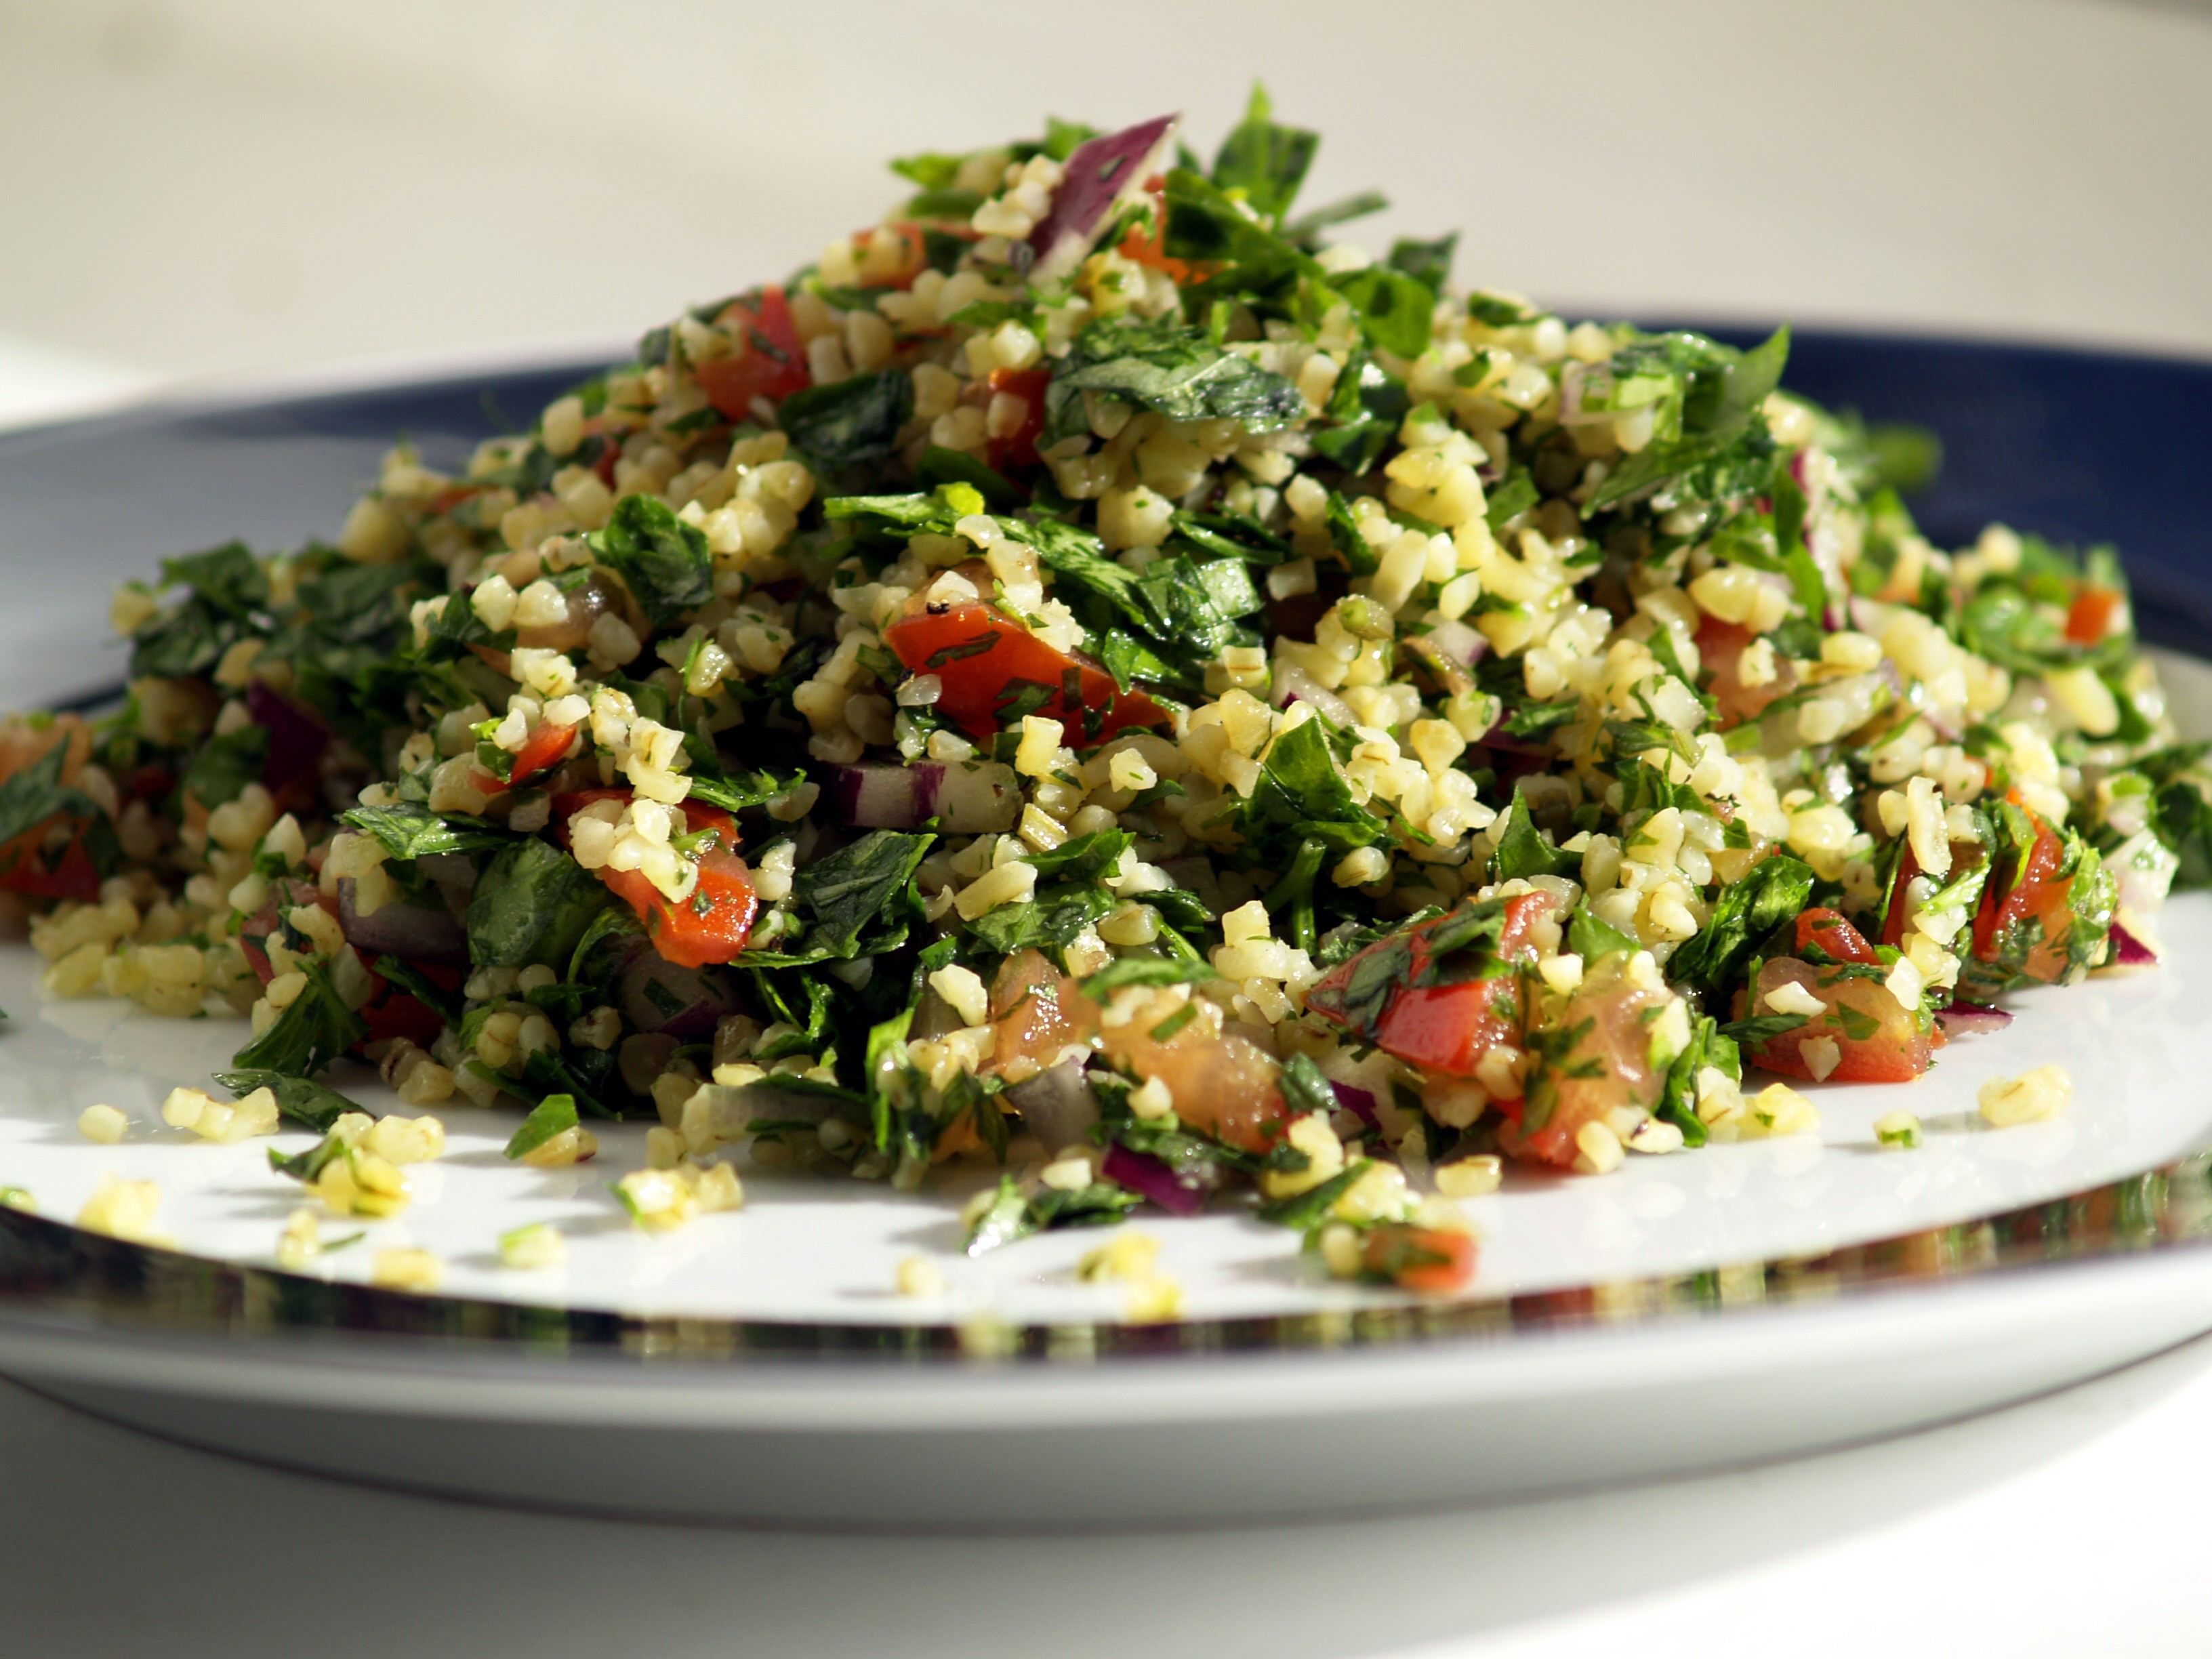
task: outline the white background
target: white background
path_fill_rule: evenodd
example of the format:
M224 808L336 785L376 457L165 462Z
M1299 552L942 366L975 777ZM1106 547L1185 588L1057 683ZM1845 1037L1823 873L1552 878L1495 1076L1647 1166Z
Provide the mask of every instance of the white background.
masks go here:
M2201 7L1908 0L1831 3L1387 3L755 6L680 0L223 0L192 4L0 3L0 422L84 406L129 392L362 359L612 338L794 264L890 203L884 154L992 142L1052 113L1118 122L1179 106L1206 149L1261 74L1285 117L1326 131L1312 200L1382 184L1400 206L1370 236L1463 227L1458 276L1598 311L1879 323L2212 352L2212 24ZM1267 1531L980 1542L666 1529L442 1505L240 1467L94 1425L0 1383L0 1650L30 1655L543 1654L1143 1652L1149 1654L2166 1654L2212 1650L2199 1494L2212 1480L2212 1352L2199 1348L1974 1423L1814 1461L1504 1510Z

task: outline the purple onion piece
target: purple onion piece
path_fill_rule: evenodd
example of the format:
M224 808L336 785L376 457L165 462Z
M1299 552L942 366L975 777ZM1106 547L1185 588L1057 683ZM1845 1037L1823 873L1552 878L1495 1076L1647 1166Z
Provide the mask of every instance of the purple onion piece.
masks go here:
M252 722L270 732L270 744L261 781L274 793L314 769L329 740L327 730L286 696L257 679L247 689L247 711Z
M1050 1152L1084 1143L1099 1116L1098 1101L1079 1062L1069 1061L1052 1067L1007 1089L1006 1097L1020 1113L1024 1124Z
M622 1011L634 1030L648 1033L658 1032L687 1042L709 1039L720 1018L738 1012L738 1000L726 976L718 971L690 968L670 963L648 948L641 950L623 972L618 993Z
M2011 1022L2013 1015L2007 1010L1964 1002L1955 1002L1937 1012L1947 1034L1959 1035L1990 1032L2001 1030Z
M1172 1213L1187 1218L1200 1212L1212 1192L1210 1184L1186 1184L1163 1160L1147 1154L1137 1153L1116 1143L1109 1148L1100 1169L1104 1178L1126 1188Z
M875 764L840 767L833 778L832 798L835 811L842 820L859 828L911 830L921 826L934 814L945 771L943 764L925 763L908 766Z
M341 926L348 941L365 961L373 963L377 956L388 954L412 962L465 967L471 963L465 927L448 912L400 902L388 902L365 917L356 911L356 882L346 877L338 882Z
M1331 1087L1340 1107L1352 1112L1370 1128L1381 1129L1375 1097L1371 1091L1344 1082L1332 1080Z
M1164 170L1181 117L1171 113L1084 143L1069 156L1047 215L1035 228L1028 241L1036 256L1030 279L1033 283L1065 276L1088 257L1099 236L1109 227L1123 203L1141 193L1146 179Z
M2111 936L2114 949L2113 962L2118 965L2155 964L2160 958L2151 947L2116 921L2111 927Z

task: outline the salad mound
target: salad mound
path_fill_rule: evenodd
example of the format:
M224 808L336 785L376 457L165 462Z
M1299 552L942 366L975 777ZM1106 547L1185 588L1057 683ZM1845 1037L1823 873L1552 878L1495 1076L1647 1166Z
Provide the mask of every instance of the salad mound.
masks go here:
M905 199L787 280L695 307L450 473L401 444L331 544L260 556L239 543L174 559L113 605L132 657L128 701L111 715L21 717L0 733L0 885L28 906L48 992L251 1021L224 1086L329 1136L276 1169L356 1215L390 1214L416 1132L369 1125L344 1092L373 1066L405 1102L526 1111L509 1154L538 1164L590 1157L592 1120L654 1119L653 1162L615 1190L647 1226L738 1201L720 1149L913 1188L951 1161L1002 1169L966 1214L972 1251L1041 1231L1237 1204L1302 1233L1334 1273L1433 1291L1465 1282L1475 1249L1453 1200L1496 1185L1501 1158L1602 1175L1628 1157L1818 1127L1800 1082L1911 1082L2014 990L2155 959L2152 917L2172 884L2212 878L2203 745L2176 747L2116 557L1994 527L1955 553L1922 536L1902 496L1934 463L1927 436L1821 409L1784 389L1788 331L1752 346L1559 317L1510 293L1452 285L1455 238L1397 241L1379 261L1334 235L1381 197L1299 208L1316 136L1276 122L1261 93L1206 167L1170 118L896 161Z

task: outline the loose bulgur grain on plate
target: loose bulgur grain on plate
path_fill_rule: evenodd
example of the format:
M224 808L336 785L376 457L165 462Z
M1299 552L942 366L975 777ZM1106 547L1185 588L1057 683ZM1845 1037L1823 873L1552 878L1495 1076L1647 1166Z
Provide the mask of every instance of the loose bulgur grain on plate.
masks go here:
M536 1164L590 1158L589 1118L655 1118L653 1164L612 1183L639 1225L658 1230L744 1200L721 1148L912 1188L954 1158L1006 1167L967 1212L971 1249L1245 1189L1343 1275L1441 1291L1465 1282L1474 1244L1448 1194L1487 1191L1502 1157L1602 1175L1630 1158L1818 1126L1805 1093L1744 1079L1908 1082L2007 991L2154 956L2149 921L2179 871L2209 872L2203 752L2175 746L2112 551L2074 552L1996 526L1963 551L1932 546L1899 496L1934 463L1925 434L1867 427L1783 390L1787 331L1753 348L1561 318L1508 293L1452 286L1453 239L1398 241L1380 261L1328 234L1380 198L1295 210L1316 143L1255 100L1205 172L1170 118L896 162L915 193L788 280L695 307L450 475L400 445L331 544L262 556L237 544L176 559L114 601L133 659L128 703L106 718L27 717L0 731L0 884L30 902L49 995L120 995L175 1017L226 1008L251 1023L225 1086L328 1136L279 1167L343 1214L394 1213L435 1121L344 1118L352 1067L374 1065L405 1101L528 1110L508 1155ZM153 1189L118 1184L90 1224L143 1231ZM431 1284L435 1264L382 1253L380 1282ZM505 1240L516 1266L557 1261L555 1237Z

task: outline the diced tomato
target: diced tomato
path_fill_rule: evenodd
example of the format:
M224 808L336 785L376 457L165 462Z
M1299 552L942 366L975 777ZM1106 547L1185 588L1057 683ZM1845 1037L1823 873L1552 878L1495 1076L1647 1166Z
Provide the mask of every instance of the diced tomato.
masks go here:
M60 855L48 864L38 849L54 819L51 818L17 838L8 849L0 849L0 862L7 865L7 873L0 878L0 890L35 896L94 902L99 899L100 877L86 848L83 828L80 825Z
M944 688L934 708L974 737L987 738L998 732L1004 707L1029 685L1052 688L1052 694L1034 713L1064 722L1074 747L1104 740L1127 728L1165 724L1169 715L1152 698L1139 691L1120 692L1110 675L1086 659L1048 644L991 605L979 600L939 608L917 597L884 633L884 641L910 672L938 675Z
M507 790L519 790L525 783L568 758L568 747L575 739L575 726L556 726L546 722L522 740L522 748L515 750L515 767L507 781ZM498 787L498 779L493 779L493 791Z
M679 966L704 967L729 962L744 949L759 905L747 866L736 851L739 840L730 813L695 802L685 802L672 809L684 821L685 836L712 831L715 838L697 854L698 878L692 894L681 902L669 902L641 872L603 868L595 873L610 890L629 904L645 927L649 939L663 959ZM576 811L599 799L629 799L629 791L610 787L556 796L553 807L556 830L566 844L568 822Z
M1026 410L1019 425L1011 434L989 440L988 461L995 468L1034 466L1039 460L1036 441L1042 432L1046 392L1050 381L1049 370L1034 368L1026 370L994 369L988 377L988 386L994 398L1001 395L1023 400Z
M1746 685L1741 678L1739 665L1742 652L1757 636L1743 627L1707 617L1694 636L1703 669L1708 678L1705 688L1717 702L1717 726L1723 731L1759 718L1771 703L1793 688L1796 678L1786 659L1777 654L1776 678L1759 686Z
M2104 640L2111 630L2112 621L2121 603L2121 595L2114 590L2087 584L2078 592L2070 606L2064 632L2067 640L2081 645L2094 645Z
M1101 1052L1118 1069L1145 1079L1158 1078L1170 1091L1176 1115L1188 1127L1249 1152L1263 1155L1277 1140L1291 1115L1280 1090L1279 1063L1248 1038L1226 1028L1218 1006L1200 997L1178 1003L1171 994L1154 994L1150 1006L1121 1026L1103 1029L1097 1040Z
M1784 1075L1811 1079L1816 1073L1802 1052L1807 1043L1823 1037L1835 1042L1840 1058L1827 1079L1844 1082L1903 1082L1921 1076L1928 1068L1936 1042L1931 1032L1922 1029L1917 1010L1906 1009L1880 980L1842 975L1791 957L1767 961L1752 989L1747 1013L1762 1016L1771 1012L1766 997L1785 983L1798 983L1825 1006L1820 1017L1762 1043L1749 1056L1755 1064Z
M386 983L383 993L357 1012L368 1030L362 1044L404 1037L426 1049L436 1042L444 1027L443 1018L414 996Z
M1802 912L1796 921L1796 948L1801 954L1814 945L1837 961L1877 966L1881 959L1854 926L1834 909L1818 908Z
M1482 1057L1495 1045L1518 1042L1523 1020L1522 993L1518 977L1509 975L1492 979L1427 987L1409 987L1393 997L1376 1027L1375 1041L1385 1051L1408 1062L1455 1076L1471 1077Z
M2066 972L2069 958L2065 946L2072 930L2072 878L2056 878L2064 854L2058 836L2038 817L2036 839L2001 899L1993 884L1985 892L1973 928L1973 953L1981 962L1996 962L2002 941L2015 927L2032 919L2041 924L2041 938L2021 968L2026 976L2045 982L2057 982Z
M1571 1169L1577 1159L1579 1133L1586 1124L1604 1120L1621 1106L1649 1109L1658 1103L1666 1073L1650 1063L1651 1022L1669 1000L1666 992L1642 988L1616 971L1589 980L1567 1001L1550 1030L1574 1037L1566 1052L1547 1056L1529 1073L1522 1114L1509 1114L1499 1133L1499 1146L1514 1157Z
M1099 1010L1096 1002L1081 993L1075 980L1058 969L1042 951L1028 947L1006 958L991 988L989 1012L994 1027L992 1070L1011 1083L1018 1083L1054 1066L1067 1047L1087 1045L1097 1033Z
M1164 240L1168 215L1164 202L1165 176L1155 175L1145 181L1144 189L1154 198L1152 228L1149 233L1133 227L1127 233L1116 251L1121 257L1140 265L1158 269L1180 285L1189 281L1194 271L1190 263L1164 254Z
M764 289L757 309L733 301L722 314L721 324L741 344L738 352L699 365L696 372L702 389L717 411L734 422L749 418L752 401L757 397L777 402L811 383L804 354L783 289L774 285Z
M1385 1277L1402 1288L1432 1292L1449 1291L1462 1287L1471 1279L1476 1262L1476 1240L1468 1233L1389 1223L1369 1230L1364 1239L1363 1265L1367 1272Z
M1520 982L1513 975L1432 985L1418 984L1430 963L1430 935L1446 918L1438 918L1410 930L1408 936L1382 940L1329 971L1309 995L1310 1011L1340 1024L1340 996L1377 952L1410 948L1401 986L1392 994L1370 1034L1376 1045L1401 1060L1452 1076L1471 1077L1486 1054L1500 1043L1518 1043L1526 1016ZM1553 908L1557 902L1547 893L1534 892L1508 901L1498 945L1498 958L1504 963L1534 962L1538 952L1529 936L1536 923Z

